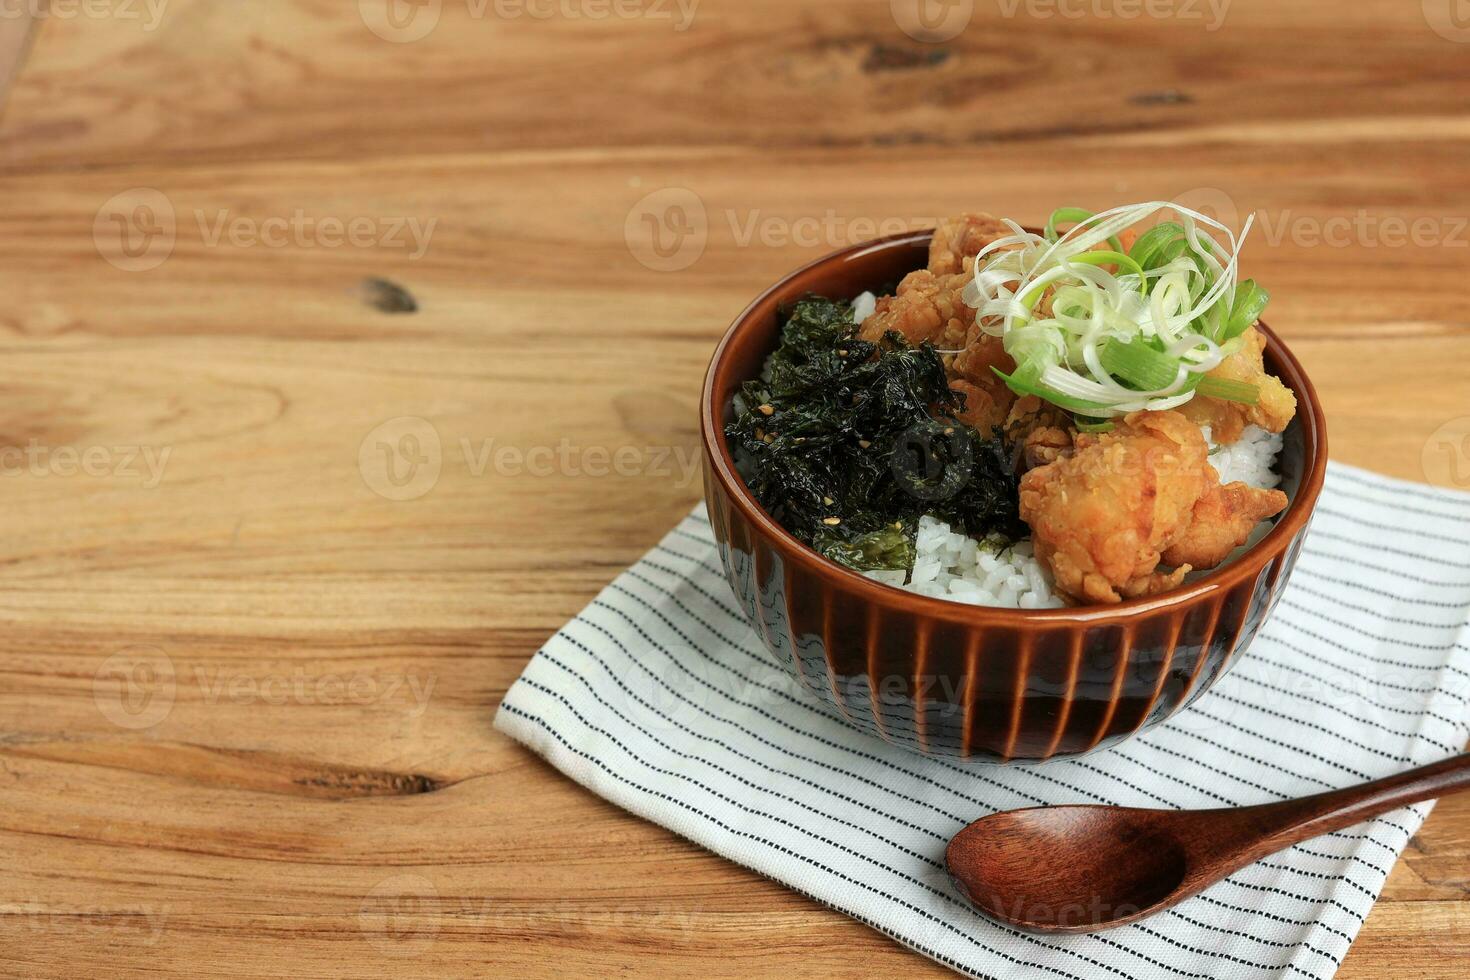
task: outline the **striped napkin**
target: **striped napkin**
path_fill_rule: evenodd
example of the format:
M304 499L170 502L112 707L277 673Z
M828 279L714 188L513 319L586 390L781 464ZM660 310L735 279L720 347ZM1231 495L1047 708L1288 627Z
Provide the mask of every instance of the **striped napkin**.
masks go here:
M1040 937L1003 928L972 912L951 887L942 863L947 840L970 821L994 811L1048 804L1095 803L1164 808L1205 808L1269 802L1355 784L1456 754L1470 731L1470 498L1333 464L1294 578L1252 649L1209 694L1165 725L1112 751L1036 767L1009 769L927 760L855 731L779 668L735 609L702 506L607 588L537 654L504 699L495 724L591 791L835 909L962 973L980 978L1160 978L1332 977L1402 851L1431 808L1416 805L1273 855L1178 906L1134 925L1088 936Z

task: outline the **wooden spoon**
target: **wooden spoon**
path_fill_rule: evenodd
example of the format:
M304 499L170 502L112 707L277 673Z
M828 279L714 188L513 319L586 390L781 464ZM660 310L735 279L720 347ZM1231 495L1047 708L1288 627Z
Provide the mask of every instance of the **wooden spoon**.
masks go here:
M1250 807L1195 811L1138 809L1103 806L1065 806L1024 809L993 814L968 825L953 838L945 854L949 872L960 892L985 915L1023 930L1050 933L1091 933L1144 918L1186 899L1233 872L1294 843L1346 827L1407 804L1470 789L1470 753L1378 781L1301 799Z

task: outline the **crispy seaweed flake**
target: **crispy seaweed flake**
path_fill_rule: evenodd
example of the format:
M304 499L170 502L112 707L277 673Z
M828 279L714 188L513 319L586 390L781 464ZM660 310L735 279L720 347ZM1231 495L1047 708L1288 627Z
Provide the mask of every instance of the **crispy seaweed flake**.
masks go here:
M918 519L927 513L974 537L1015 540L1022 536L1013 448L999 430L983 435L957 420L965 408L964 395L951 389L940 356L931 345L908 346L900 334L888 333L878 345L857 338L849 304L809 295L786 310L779 344L760 380L745 383L726 434L754 496L787 530L831 560L858 570L912 568Z

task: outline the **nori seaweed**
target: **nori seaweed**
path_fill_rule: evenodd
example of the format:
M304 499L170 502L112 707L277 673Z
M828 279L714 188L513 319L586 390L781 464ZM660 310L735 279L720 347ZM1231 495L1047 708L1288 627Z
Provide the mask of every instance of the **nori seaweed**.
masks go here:
M951 390L941 357L928 342L914 348L890 331L878 345L857 339L849 303L808 295L787 310L779 345L763 378L742 386L743 411L725 429L733 450L744 450L746 481L761 504L789 531L829 559L858 570L912 568L918 519L928 513L971 537L1016 540L1026 532L1019 516L1014 448L999 429L984 436L956 419L965 406L963 394Z

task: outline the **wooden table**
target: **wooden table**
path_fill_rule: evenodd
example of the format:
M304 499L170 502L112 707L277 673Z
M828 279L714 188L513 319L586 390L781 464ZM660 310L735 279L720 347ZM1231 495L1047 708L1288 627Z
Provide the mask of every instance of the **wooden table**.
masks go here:
M490 727L500 697L541 642L696 502L694 399L711 346L743 302L791 266L855 239L973 206L1036 222L1058 203L1096 206L1181 194L1230 218L1260 214L1245 266L1273 289L1272 319L1313 373L1332 420L1333 456L1404 477L1456 479L1445 464L1469 413L1470 39L1443 3L1236 0L1218 25L1204 3L1163 4L1173 16L1103 16L1136 6L981 0L962 34L925 41L902 3L702 0L689 23L671 2L421 0L387 12L380 0L223 0L80 4L59 0L32 24L10 0L0 21L0 80L34 41L11 86L0 138L0 335L9 368L0 396L0 481L7 501L0 557L0 972L29 976L941 976L944 971L862 927L597 800ZM1340 976L1463 978L1470 960L1470 798L1443 803L1400 861Z

